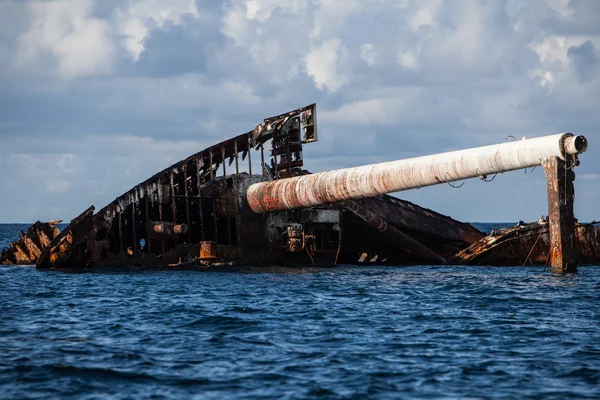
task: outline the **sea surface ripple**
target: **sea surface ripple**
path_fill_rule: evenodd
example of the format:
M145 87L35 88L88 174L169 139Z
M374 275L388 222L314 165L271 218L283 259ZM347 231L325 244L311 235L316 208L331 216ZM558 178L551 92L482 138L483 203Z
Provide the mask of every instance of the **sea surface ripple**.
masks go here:
M582 267L577 275L555 276L542 268L440 267L340 267L333 269L277 269L240 273L177 271L140 271L70 274L35 270L30 267L0 267L0 398L188 398L211 399L234 398L287 399L440 398L596 398L600 397L600 267Z

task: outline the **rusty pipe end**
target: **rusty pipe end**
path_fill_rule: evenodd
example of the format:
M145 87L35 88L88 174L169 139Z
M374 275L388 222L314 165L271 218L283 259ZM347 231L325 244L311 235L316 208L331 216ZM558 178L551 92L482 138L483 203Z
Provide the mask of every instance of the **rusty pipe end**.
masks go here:
M267 193L268 182L262 182L253 184L247 189L246 196L247 201L250 207L254 212L258 214L262 214L267 212L272 211L269 206L273 202L269 200L270 198Z
M188 228L189 227L185 224L174 225L173 231L178 234L183 234L187 233Z
M564 144L564 148L566 153L572 155L584 153L588 149L588 144L587 140L584 136L580 135L568 136L570 137L565 138Z

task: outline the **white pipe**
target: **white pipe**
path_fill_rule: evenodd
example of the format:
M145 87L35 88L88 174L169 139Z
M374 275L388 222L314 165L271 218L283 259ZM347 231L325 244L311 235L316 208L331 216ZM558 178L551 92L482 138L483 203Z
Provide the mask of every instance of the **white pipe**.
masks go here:
M313 206L353 199L368 197L449 182L537 166L553 156L565 160L566 155L584 152L587 148L587 140L582 136L576 136L568 133L554 135L426 156L325 172L302 176L254 184L249 187L246 198L254 212L260 213Z

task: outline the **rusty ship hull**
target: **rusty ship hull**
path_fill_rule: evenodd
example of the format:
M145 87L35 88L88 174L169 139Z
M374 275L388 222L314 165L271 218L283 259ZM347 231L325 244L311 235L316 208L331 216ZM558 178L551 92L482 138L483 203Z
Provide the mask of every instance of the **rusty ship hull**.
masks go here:
M38 222L2 255L0 263L19 264L34 264L41 269L62 268L73 270L121 266L212 268L226 265L279 266L334 266L340 264L434 265L472 263L485 258L487 263L509 265L525 257L507 258L505 252L525 252L530 243L524 239L503 251L492 251L484 245L491 239L472 226L406 201L385 194L358 198L339 192L347 200L281 210L280 198L268 187L261 192L263 196L261 207L268 211L257 212L256 204L250 204L247 196L250 186L312 175L304 168L303 146L318 141L316 105L315 104L266 119L254 129L191 155L135 186L98 211L93 205L77 217L60 233L55 226L48 227ZM310 201L303 193L284 191L285 197L299 204ZM596 233L590 231L580 237L591 248L598 248ZM49 231L41 243L39 232L42 227ZM597 263L598 255L594 252L587 260ZM537 254L529 260L537 261L544 257ZM247 172L242 172L242 165L247 165Z

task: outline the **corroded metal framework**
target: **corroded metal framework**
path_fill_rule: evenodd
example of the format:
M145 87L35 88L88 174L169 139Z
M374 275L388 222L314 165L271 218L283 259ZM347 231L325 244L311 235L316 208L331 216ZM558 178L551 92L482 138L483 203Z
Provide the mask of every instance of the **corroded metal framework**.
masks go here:
M57 256L40 258L38 267L48 267L56 265L76 266L84 264L119 264L139 263L166 265L197 259L197 248L201 242L213 242L219 244L224 253L235 254L246 230L241 227L238 216L242 214L236 189L245 174L240 174L240 163L247 161L250 175L253 168L251 156L252 151L261 151L261 174L257 179L266 179L270 175L277 177L295 176L302 173L302 144L317 141L315 104L287 113L266 119L253 130L205 149L167 168L134 187L94 214L91 208L75 220L78 224L65 230L72 231L77 225L88 224L90 233L85 235L75 235L63 232L62 242L69 241L69 250L79 246L83 251L64 251L66 246L56 243L48 252ZM272 163L277 167L272 171L265 160L264 146L272 143ZM281 154L287 155L289 161L293 158L295 162L281 162Z
M304 169L303 144L318 141L315 104L266 119L253 130L205 149L167 168L134 187L97 212L93 206L77 217L60 233L52 224L36 223L0 256L0 263L25 264L36 263L38 268L73 268L137 265L147 267L218 268L228 265L248 265L331 266L339 264L436 264L469 263L484 259L489 262L510 259L505 252L496 251L504 241L488 237L470 225L399 199L390 197L387 193L543 164L548 178L549 212L547 253L554 272L573 272L581 259L574 256L576 245L598 246L600 234L595 226L581 230L573 224L573 167L578 164L577 155L587 148L585 137L564 134L417 158L314 174ZM506 248L521 254L530 241L524 239ZM260 152L260 168L252 164L252 152ZM600 254L587 252L593 255L584 260L600 260ZM247 173L242 171L243 162L248 162Z

